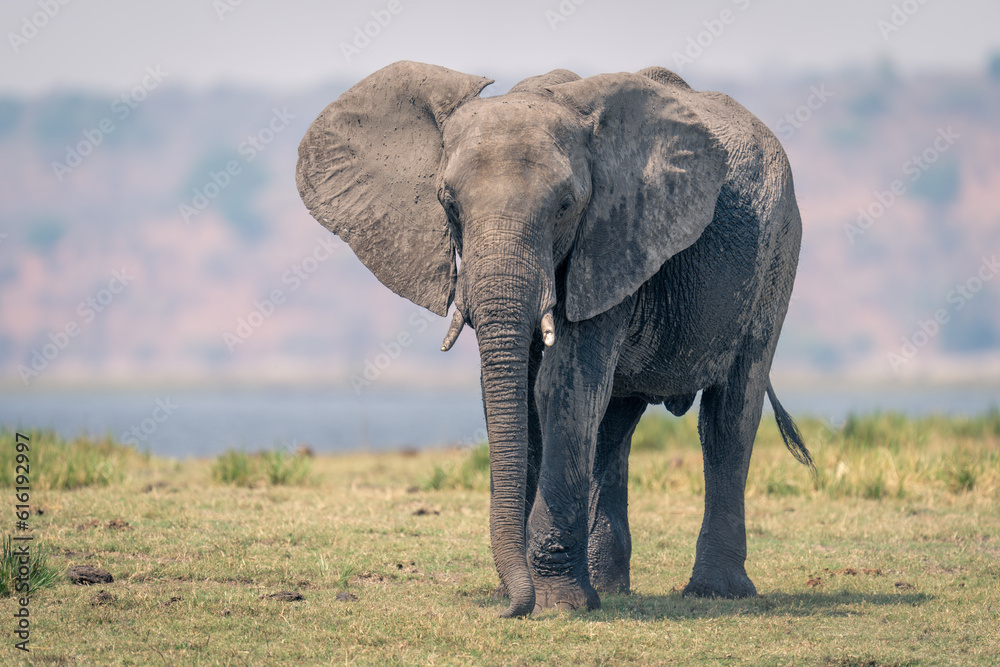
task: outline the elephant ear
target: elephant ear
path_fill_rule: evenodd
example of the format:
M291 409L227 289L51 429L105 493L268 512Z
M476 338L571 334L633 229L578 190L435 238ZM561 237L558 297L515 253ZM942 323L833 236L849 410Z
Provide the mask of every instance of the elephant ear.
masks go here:
M480 93L492 80L426 64L402 61L385 67L359 82L327 107L310 126L300 144L296 176L299 193L310 213L325 227L342 238L381 282L399 295L444 316L453 298L456 276L455 251L447 217L437 198L437 174L443 153L441 124L457 107Z
M603 74L550 87L555 97L588 117L593 127L592 193L569 258L566 292L567 317L574 322L591 318L615 306L653 276L668 259L693 244L713 219L715 206L727 171L727 151L696 114L698 93L678 86L662 85L641 74Z

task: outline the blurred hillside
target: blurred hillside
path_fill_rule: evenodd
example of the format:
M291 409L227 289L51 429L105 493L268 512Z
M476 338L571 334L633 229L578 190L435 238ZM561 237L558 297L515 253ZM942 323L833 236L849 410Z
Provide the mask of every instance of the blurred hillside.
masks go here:
M447 322L391 294L356 260L347 247L312 220L300 202L293 182L297 144L309 122L352 81L289 97L236 89L195 92L173 87L166 82L116 99L71 92L30 99L0 97L0 363L4 384L15 387L70 383L131 383L313 380L366 390L363 382L473 385L479 381L474 334L468 331L448 355L437 351ZM723 89L774 129L790 156L805 230L796 287L774 373L873 379L995 377L1000 369L1000 280L994 258L1000 251L1000 63L979 73L900 77L888 66L749 82L690 80L697 89ZM502 93L516 78L486 91Z

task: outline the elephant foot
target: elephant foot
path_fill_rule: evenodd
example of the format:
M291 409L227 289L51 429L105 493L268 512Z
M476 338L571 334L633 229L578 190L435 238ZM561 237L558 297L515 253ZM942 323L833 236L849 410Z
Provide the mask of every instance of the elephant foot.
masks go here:
M630 593L630 577L628 569L615 568L609 567L590 567L590 577L593 587L600 593L606 593L626 595Z
M730 598L738 598L755 597L757 593L754 585L744 571L737 571L717 569L695 573L683 591L683 597Z
M631 540L627 533L616 532L609 529L603 530L599 528L591 533L589 544L588 567L591 585L601 593L628 594L630 590L630 574ZM627 525L620 522L618 525Z
M578 609L595 610L600 608L601 604L598 592L590 585L582 586L576 583L570 584L559 584L535 581L535 614L547 609L573 610Z

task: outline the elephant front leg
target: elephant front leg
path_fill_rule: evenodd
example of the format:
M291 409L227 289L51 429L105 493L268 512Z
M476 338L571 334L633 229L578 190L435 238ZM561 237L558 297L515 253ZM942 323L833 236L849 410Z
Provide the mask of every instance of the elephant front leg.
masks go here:
M586 497L572 494L560 498L557 502L551 503L539 493L529 521L529 528L532 536L529 540L528 553L535 593L536 611L552 608L568 610L579 609L591 610L600 608L600 600L597 592L590 582L587 567ZM570 506L582 508L582 511L571 511Z
M760 373L750 370L749 366L738 363L727 384L705 390L702 397L699 424L704 460L705 490L705 511L702 528L697 543L696 558L691 579L684 591L685 596L736 598L756 596L756 588L745 572L746 540L744 500L746 479L754 440L761 416L767 372ZM763 381L747 380L746 375L763 377Z
M543 357L536 388L543 447L538 489L529 520L528 558L536 596L536 608L599 609L600 599L591 582L588 569L589 503L599 422L608 405L619 346L618 322L607 314L578 324L562 326L556 337L557 342Z
M628 459L633 432L648 404L642 398L612 398L599 427L590 496L588 552L588 568L592 585L598 592L630 593L630 569L631 543L627 508Z

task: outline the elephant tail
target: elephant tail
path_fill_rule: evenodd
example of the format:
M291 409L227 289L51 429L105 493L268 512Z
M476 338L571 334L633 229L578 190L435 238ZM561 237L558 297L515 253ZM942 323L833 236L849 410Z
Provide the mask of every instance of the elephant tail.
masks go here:
M792 418L778 400L770 382L768 382L766 393L773 409L778 427L785 444L788 449L799 462L809 467L815 475L816 470L814 463L797 426Z

